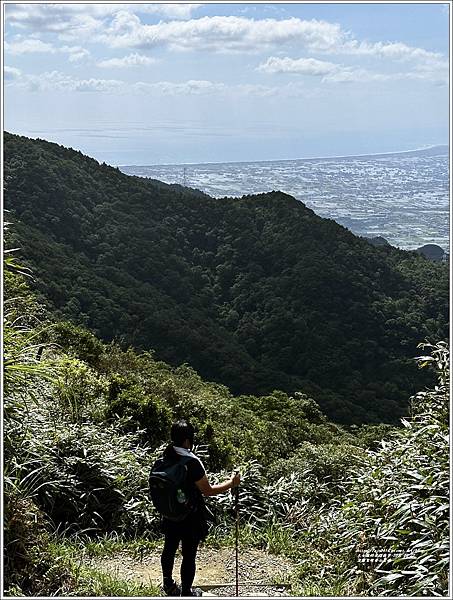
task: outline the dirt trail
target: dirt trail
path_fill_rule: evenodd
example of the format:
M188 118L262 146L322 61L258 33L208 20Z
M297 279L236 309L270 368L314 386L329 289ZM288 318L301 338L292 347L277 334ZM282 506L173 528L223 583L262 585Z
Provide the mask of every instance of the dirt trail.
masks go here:
M252 549L241 551L239 559L239 596L290 596L290 590L277 582L287 582L293 565L289 560L283 557L268 554L263 551ZM208 584L235 583L235 558L234 549L215 549L200 547L197 556L197 570L194 585L204 586L203 596L235 596L235 587L228 587L205 589ZM123 552L107 558L95 558L90 560L90 565L102 571L123 579L133 581L137 583L151 583L159 585L161 581L160 558L160 549L156 550L145 555L142 560L133 557L127 553ZM174 576L179 582L179 571L182 557L178 554L175 561ZM249 586L247 582L251 582L270 585L264 587Z

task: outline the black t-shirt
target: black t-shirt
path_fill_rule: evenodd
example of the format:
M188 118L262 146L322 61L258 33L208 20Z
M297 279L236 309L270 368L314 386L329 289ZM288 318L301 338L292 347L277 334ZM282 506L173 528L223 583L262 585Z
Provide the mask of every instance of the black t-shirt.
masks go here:
M186 463L188 471L187 472L187 482L195 486L195 482L199 481L205 474L205 469L197 458L193 458Z
M205 504L204 499L202 494L196 485L196 482L200 480L205 474L205 470L198 459L194 458L186 462L187 470L187 476L186 481L188 489L190 496L194 499L197 512L198 511L203 511Z

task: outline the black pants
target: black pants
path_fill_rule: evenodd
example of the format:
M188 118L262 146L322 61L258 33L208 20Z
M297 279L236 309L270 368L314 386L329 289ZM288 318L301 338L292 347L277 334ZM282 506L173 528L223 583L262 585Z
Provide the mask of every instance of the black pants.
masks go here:
M198 527L189 527L179 524L166 521L164 529L165 537L164 547L161 557L161 562L164 584L169 583L172 577L175 555L181 542L182 557L181 572L181 581L182 595L187 595L190 591L195 575L196 569L196 555L199 544L203 536L200 533Z

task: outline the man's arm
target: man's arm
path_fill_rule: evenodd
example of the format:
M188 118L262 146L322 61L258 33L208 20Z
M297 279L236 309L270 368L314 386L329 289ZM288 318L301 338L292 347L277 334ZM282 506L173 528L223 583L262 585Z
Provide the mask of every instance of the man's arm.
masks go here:
M240 475L237 473L228 480L220 484L212 485L209 482L206 475L205 475L199 480L195 482L198 488L204 496L214 496L225 492L230 489L239 485L240 481Z

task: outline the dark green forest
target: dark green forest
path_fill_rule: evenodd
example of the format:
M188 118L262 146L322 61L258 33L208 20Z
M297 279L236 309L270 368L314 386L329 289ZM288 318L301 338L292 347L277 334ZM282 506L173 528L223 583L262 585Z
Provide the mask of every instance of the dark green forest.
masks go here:
M156 357L174 366L189 364L205 379L227 385L233 394L267 395L278 389L289 395L299 391L314 397L329 418L339 423L394 422L407 411L409 396L433 381L432 376L417 369L414 360L419 342L448 338L448 267L392 247L374 247L333 221L321 218L299 201L278 191L235 199L214 199L196 190L130 176L72 150L44 141L5 134L4 159L6 195L5 206L14 225L14 241L34 275L34 288L52 309L55 317L82 325L107 342L114 340L124 347L155 351Z

